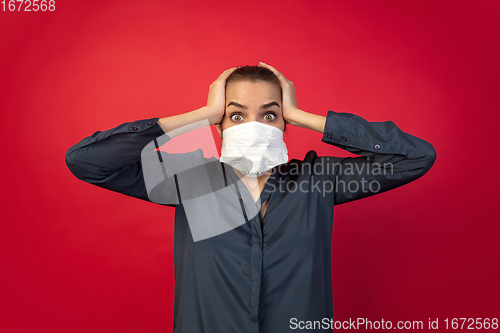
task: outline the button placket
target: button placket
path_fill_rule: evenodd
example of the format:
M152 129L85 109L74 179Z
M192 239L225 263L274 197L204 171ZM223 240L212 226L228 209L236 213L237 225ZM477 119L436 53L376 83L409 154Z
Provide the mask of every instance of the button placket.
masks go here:
M262 247L262 237L260 233L259 234L260 227L255 224L259 222L259 215L256 215L251 221L252 242L251 251L251 272L250 281L251 285L250 300L250 319L251 323L256 323L253 325L251 325L251 332L258 332L258 314L260 294L260 286L262 270L262 262L263 258Z
M263 255L263 231L261 230L260 217L260 210L250 221L244 211L242 195L240 189L240 185L244 195L249 195L249 200L252 200L250 194L243 183L239 179L235 173L230 171L228 174L235 183L235 187L237 192L245 219L250 228L250 234L251 236L249 240L250 245L250 274L249 278L250 288L249 319L250 333L259 333L258 315L260 295L260 286L262 273ZM265 188L261 194L261 200L270 196L269 189L273 180L267 182Z

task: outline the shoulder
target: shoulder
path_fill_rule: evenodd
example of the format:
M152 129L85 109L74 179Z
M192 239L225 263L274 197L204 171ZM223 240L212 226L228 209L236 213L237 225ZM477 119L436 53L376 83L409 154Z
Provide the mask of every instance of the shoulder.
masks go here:
M287 174L293 177L295 175L310 175L314 172L312 167L318 157L316 151L311 150L306 153L303 159L295 159L297 158L292 159L287 163L285 163L279 166L279 171L281 175Z
M303 159L292 159L287 163L290 164L301 164L314 161L318 156L316 151L314 150L309 150L305 155Z

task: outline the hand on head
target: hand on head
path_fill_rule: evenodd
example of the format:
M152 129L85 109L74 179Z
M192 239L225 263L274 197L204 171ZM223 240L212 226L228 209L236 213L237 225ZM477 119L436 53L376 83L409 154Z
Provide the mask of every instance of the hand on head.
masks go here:
M239 67L233 67L226 70L209 86L209 91L206 108L208 113L207 117L209 120L210 124L219 124L222 120L225 111L225 107L226 79L232 72Z
M299 109L297 105L296 94L294 83L286 78L286 77L272 66L262 62L259 62L259 66L267 68L273 71L280 81L282 89L283 95L282 99L283 117L286 123L289 123L288 119L289 119L292 112Z

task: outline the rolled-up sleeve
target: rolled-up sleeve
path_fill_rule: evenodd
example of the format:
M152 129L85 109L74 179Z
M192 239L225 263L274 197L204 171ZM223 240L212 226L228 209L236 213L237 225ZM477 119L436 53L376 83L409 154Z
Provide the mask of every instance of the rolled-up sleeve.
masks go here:
M418 179L430 170L436 159L436 151L431 143L415 136L404 132L392 121L370 122L357 115L351 113L328 111L322 141L326 143L340 148L354 154L363 155L358 157L342 157L327 156L318 158L316 162L326 164L333 170L329 174L329 180L335 184L334 197L335 204L340 204L356 200L387 191L398 187Z

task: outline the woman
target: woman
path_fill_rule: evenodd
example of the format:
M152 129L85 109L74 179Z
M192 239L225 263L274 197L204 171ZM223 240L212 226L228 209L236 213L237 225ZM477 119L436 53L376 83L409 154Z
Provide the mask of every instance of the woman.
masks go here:
M66 163L73 174L80 179L98 186L144 200L175 207L175 243L174 247L175 279L174 332L286 332L301 328L319 332L332 331L333 310L331 268L331 239L334 206L387 191L408 183L424 175L433 165L437 154L430 143L402 131L392 121L369 122L354 114L329 111L325 117L298 109L294 85L272 66L261 63L257 66L234 67L225 71L210 86L207 105L194 111L170 117L139 120L91 135L69 149L66 154ZM355 157L319 156L311 149L302 160L289 160L283 139L286 123L324 133L321 141L361 156ZM220 159L205 157L202 150L173 154L156 149L173 137L214 124L223 140Z

